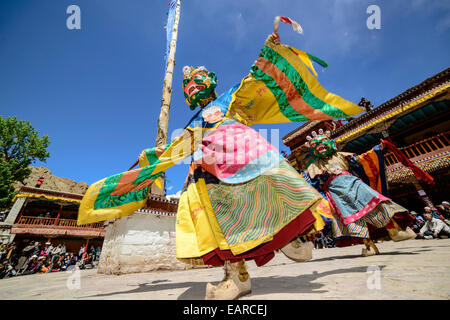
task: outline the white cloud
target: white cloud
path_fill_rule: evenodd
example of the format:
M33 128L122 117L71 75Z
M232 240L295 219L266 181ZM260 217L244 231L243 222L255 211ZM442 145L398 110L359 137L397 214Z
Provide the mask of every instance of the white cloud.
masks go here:
M235 49L239 50L241 46L245 40L248 35L247 28L243 18L242 17L242 13L240 12L233 16L233 22L232 24L234 28L235 40L235 45L236 45Z
M179 191L175 194L167 195L166 196L167 199L179 199L181 195L182 191L181 190Z

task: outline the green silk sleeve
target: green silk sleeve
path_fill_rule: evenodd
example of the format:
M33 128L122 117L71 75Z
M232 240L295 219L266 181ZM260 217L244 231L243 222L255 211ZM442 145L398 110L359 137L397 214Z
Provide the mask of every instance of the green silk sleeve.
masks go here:
M190 131L186 130L181 136L175 139L169 144L164 146L147 149L142 152L139 157L139 168L114 175L99 181L89 187L81 202L78 215L78 224L84 224L114 219L129 215L134 212L145 204L147 200L151 185L161 174L174 165L192 154L193 148L193 136Z

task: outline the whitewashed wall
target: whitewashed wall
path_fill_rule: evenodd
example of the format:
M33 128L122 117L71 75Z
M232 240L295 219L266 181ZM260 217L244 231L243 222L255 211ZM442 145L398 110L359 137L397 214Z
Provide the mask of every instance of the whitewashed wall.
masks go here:
M13 241L15 235L10 233L11 227L11 225L6 223L1 222L0 225L0 244L7 244Z
M157 215L153 213L136 212L130 216L118 219L106 226L106 233L98 268L98 273L109 274L122 274L129 273L148 272L158 270L182 270L190 268L187 264L180 262L175 258L176 254L175 243L175 224L176 216Z

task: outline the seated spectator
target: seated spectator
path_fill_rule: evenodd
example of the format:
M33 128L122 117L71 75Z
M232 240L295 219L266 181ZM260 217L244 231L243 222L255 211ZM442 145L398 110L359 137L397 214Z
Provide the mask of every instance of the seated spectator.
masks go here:
M67 253L65 243L62 243L61 248L61 255L65 255Z
M88 268L92 268L92 254L89 254L85 252L86 253L83 253L80 263L79 268L82 269Z
M72 265L76 264L76 257L75 257L73 252L69 252L71 253L66 253L66 262L70 264L67 265Z
M25 270L27 263L31 256L33 252L34 246L33 242L30 242L29 245L22 249L18 262L15 268L17 270L18 274L20 274Z
M69 271L75 268L77 264L77 256L72 252L70 252L68 258L67 257L66 270L68 270Z
M101 249L99 245L96 249L96 260L99 261L101 253Z
M59 246L54 247L51 251L52 259L52 263L53 263L58 260L61 254L62 248L61 249L61 244L57 245Z
M89 254L93 255L92 256L93 261L95 261L96 251L94 246L92 244L89 250Z
M6 256L7 252L7 246L8 245L5 244L1 245L0 250L0 260L3 260L4 256Z
M419 234L421 230L425 223L425 220L420 216L415 216L415 220L413 221L411 226L409 227L417 234Z
M39 256L41 251L40 244L39 242L36 242L35 241L33 250L32 255L34 255Z
M442 213L446 219L450 218L450 203L446 201L443 201L440 206L442 209Z
M42 256L46 257L50 255L51 251L51 247L49 246L52 245L48 242L46 242L43 249L41 250L39 255Z
M71 259L70 258L69 253L65 253L65 255L60 257L61 261L61 271L63 271L67 270L67 267L70 266Z
M444 219L437 209L426 206L425 208L424 206L424 214L428 214L426 213L432 214L433 218L444 220Z
M94 260L95 262L93 254L89 253L91 254L88 254L87 261L86 259L85 266L88 268L93 268L94 266Z
M426 221L424 225L420 230L418 236L419 238L430 239L441 237L442 238L448 238L450 235L450 227L441 220L433 217L432 213L424 213L424 217Z
M336 241L332 236L328 235L326 238L327 247L330 248L334 248L336 245Z
M38 258L42 258L42 263L40 271L42 273L46 273L50 271L51 271L52 267L51 259L50 258L40 257Z
M444 220L449 226L450 224L450 203L446 201L443 201L438 207L439 210L441 214L444 218Z
M5 274L6 274L5 269L6 271L6 261L4 261L0 263L0 279L4 278Z
M76 264L78 260L77 256L73 253L71 251L70 255L71 261L71 265L76 265Z
M7 251L6 259L10 261L9 262L14 268L18 263L19 256L15 241L11 243L9 244L7 248L8 252ZM14 274L15 272L17 270L14 270Z
M85 251L85 247L83 244L80 248L79 253L78 251L78 256L81 260L83 254Z
M45 263L43 264L42 265L40 271L42 273L47 273L49 269L48 266L49 265Z
M9 260L4 260L0 265L0 279L5 278L11 277L16 275L16 272L14 268L11 264Z
M14 265L10 262L5 265L7 265L5 277L6 278L12 277L17 275L17 271L15 270Z
M317 233L316 235L314 243L314 247L317 249L318 248L326 248L325 239L325 237L322 231L319 231L318 235Z
M60 256L57 261L54 262L52 266L51 272L57 272L61 271L64 265L64 260L63 262L64 257Z
M31 274L38 272L42 264L41 261L38 260L38 256L37 255L33 255L29 261L28 260L27 265L23 273L24 275Z

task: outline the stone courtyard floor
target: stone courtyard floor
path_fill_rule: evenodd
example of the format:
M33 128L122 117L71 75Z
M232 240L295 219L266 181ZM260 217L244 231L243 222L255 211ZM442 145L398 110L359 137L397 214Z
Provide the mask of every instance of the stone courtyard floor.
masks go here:
M258 268L253 261L248 262L248 267L252 280L252 293L240 299L242 300L261 299L281 300L338 299L430 299L448 300L450 296L450 239L437 239L433 240L413 240L402 242L385 242L377 244L382 255L367 257L360 257L362 245L343 248L319 249L313 251L313 260L303 263L295 263L280 253L265 266ZM102 299L106 299L191 300L203 299L207 281L216 283L223 278L223 268L206 268L181 271L172 271L119 275L107 275L97 274L97 269L22 276L0 280L0 299L23 299L28 300L51 299Z

